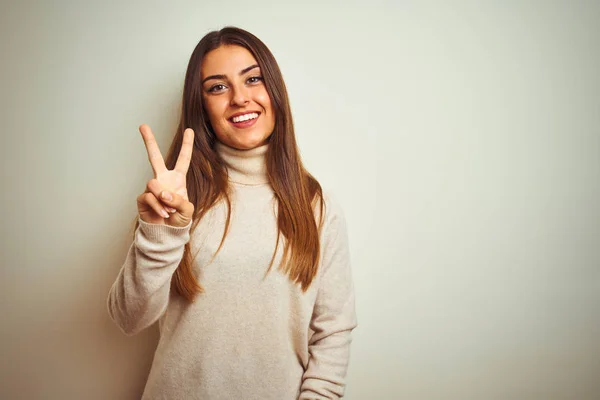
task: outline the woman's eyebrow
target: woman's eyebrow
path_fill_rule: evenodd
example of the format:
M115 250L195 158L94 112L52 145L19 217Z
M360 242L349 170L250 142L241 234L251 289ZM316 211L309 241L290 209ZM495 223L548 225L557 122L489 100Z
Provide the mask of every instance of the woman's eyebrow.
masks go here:
M212 75L207 77L202 80L202 84L203 84L207 81L213 79L227 79L226 75L220 74L216 75ZM260 66L257 64L255 64L245 68L239 72L239 75L242 75L246 73L255 68L257 68Z

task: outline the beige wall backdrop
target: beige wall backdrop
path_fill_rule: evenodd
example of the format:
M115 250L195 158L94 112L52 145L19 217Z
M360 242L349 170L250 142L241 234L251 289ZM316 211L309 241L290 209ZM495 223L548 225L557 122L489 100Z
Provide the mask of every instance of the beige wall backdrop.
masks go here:
M132 399L140 397L157 340L155 327L128 339L108 319L104 300L130 245L136 198L152 174L137 127L145 122L155 130L161 148L166 151L175 128L185 70L193 48L206 32L232 24L254 32L270 47L279 62L289 90L301 152L308 168L338 197L348 217L359 322L353 345L347 399L467 400L599 399L600 391L600 3L592 1L403 2L381 1L342 2L196 1L182 2L3 1L0 14L1 239L0 399Z

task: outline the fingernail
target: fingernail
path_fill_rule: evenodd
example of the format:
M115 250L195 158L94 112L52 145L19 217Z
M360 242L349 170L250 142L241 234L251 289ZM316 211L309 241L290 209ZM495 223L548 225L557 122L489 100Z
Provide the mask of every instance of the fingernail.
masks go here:
M164 210L161 210L161 215L165 218L169 218L170 215Z
M172 199L172 195L167 191L163 191L161 195L162 198L166 200L171 201Z
M177 210L173 208L170 208L167 210L171 213L175 213Z

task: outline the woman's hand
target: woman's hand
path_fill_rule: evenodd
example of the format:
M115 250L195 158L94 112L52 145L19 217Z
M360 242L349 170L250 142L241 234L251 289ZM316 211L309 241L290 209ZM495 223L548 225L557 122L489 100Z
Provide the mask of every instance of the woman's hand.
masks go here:
M144 124L139 129L144 140L148 155L154 174L154 178L148 181L145 192L138 196L137 203L140 219L150 224L164 224L172 226L181 227L188 225L194 213L194 206L188 199L186 183L186 175L189 168L193 148L194 134L193 130L189 128L185 130L181 149L174 170L167 170L165 163L150 127Z

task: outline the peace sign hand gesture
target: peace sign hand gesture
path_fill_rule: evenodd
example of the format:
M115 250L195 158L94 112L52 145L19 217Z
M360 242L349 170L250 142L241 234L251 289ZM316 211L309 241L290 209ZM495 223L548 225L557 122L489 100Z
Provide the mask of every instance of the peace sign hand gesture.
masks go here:
M191 221L194 211L194 206L188 199L186 183L186 175L189 168L193 148L194 134L193 130L189 128L185 130L181 149L174 170L167 169L159 148L149 125L142 124L139 129L145 143L151 165L154 172L154 178L148 181L145 192L136 198L140 218L145 222L153 224L164 224L177 227L184 227Z

